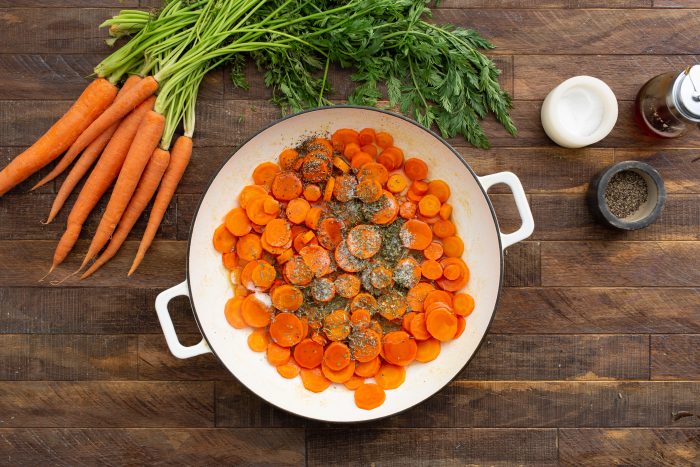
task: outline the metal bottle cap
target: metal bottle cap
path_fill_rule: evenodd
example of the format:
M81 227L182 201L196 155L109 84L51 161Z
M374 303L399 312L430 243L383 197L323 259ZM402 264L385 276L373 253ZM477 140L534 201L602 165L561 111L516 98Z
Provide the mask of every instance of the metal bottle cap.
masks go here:
M686 68L677 78L673 87L673 98L674 104L678 111L686 118L694 122L700 122L700 65L696 65Z

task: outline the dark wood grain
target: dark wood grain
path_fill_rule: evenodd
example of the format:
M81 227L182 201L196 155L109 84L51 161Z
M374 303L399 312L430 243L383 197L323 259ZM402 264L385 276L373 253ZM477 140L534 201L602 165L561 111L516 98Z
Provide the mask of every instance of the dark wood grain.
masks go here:
M691 258L698 258L700 254L700 242L623 242L546 242L541 244L542 286L564 286L574 283L580 286L671 286L685 287L700 285L700 269L692 267L678 267Z
M651 379L658 380L700 380L700 346L700 335L686 334L688 335L651 335Z
M94 274L89 281L80 281L78 276L69 277L63 282L63 286L79 284L86 287L112 286L131 287L170 287L185 279L185 266L186 242L172 241L156 241L149 250L149 254L132 277L126 276L138 246L139 240L125 242L118 254L106 265ZM0 283L6 286L34 286L43 285L38 282L48 271L56 242L48 241L26 240L28 241L0 241L0 256L6 263L0 266ZM61 280L67 277L79 267L89 242L81 240L76 245L71 255L46 281Z
M99 30L98 25L118 12L118 8L105 9L101 8L67 8L58 7L54 8L0 8L0 53L82 53L107 52L111 49L103 42L108 36L105 30Z
M601 53L666 55L671 54L697 54L697 45L693 34L700 26L700 16L674 10L626 9L591 9L587 10L567 9L518 10L496 9L468 10L448 9L435 11L434 18L437 23L449 23L465 27L473 27L495 44L498 53L511 54L597 54ZM638 31L647 31L642 36Z
M630 160L638 160L649 164L661 173L667 192L688 193L700 193L700 161L697 150L675 149L647 150L643 149L637 150L615 149L615 162Z
M696 0L653 0L654 6L656 8L700 8L700 1Z
M497 333L529 334L586 333L700 333L700 288L673 288L651 287L642 288L528 287L528 288L505 288L490 332Z
M336 429L329 430L315 429L307 432L307 462L309 466L362 465L414 465L418 466L453 465L511 465L550 466L557 465L556 432L552 430L452 430L378 429L367 428L350 430Z
M216 385L216 427L301 427L314 423L279 409L264 401L237 381L218 381Z
M511 8L516 9L521 8L525 9L574 8L631 8L648 7L652 6L652 0L447 0L440 3L439 8L453 8L457 9L484 8Z
M641 335L607 335L585 336L578 335L556 336L544 336L540 335L524 336L489 334L468 366L457 377L464 380L554 380L649 379L649 337ZM609 358L611 355L625 355L620 359Z
M0 380L106 380L137 379L137 337L123 335L113 336L67 335L28 335L0 335Z
M439 427L635 427L684 426L700 427L700 418L687 417L673 422L673 412L683 411L697 413L700 409L700 389L696 382L599 382L525 382L505 381L501 382L455 382L427 401L408 411L380 422L383 426L402 427L406 426L432 428Z
M0 7L30 7L34 8L41 7L50 7L54 8L59 7L112 7L125 8L136 7L140 4L138 0L0 0Z
M174 357L167 346L163 335L140 335L138 339L138 379L150 380L233 380L232 376L219 360L212 354L207 354L185 360ZM201 334L178 334L178 338L183 345L194 345L202 339ZM233 330L233 332L251 332L249 331L241 331Z
M111 287L97 287L88 289L80 287L4 287L0 288L0 301L2 312L2 322L0 333L103 334L115 334L162 333L154 307L155 298L162 289ZM169 307L171 317L178 332L187 333L198 332L190 307L189 300L185 297L177 297L170 302Z
M262 462L277 465L303 465L305 460L304 430L290 429L263 430L253 429L192 429L154 428L142 429L128 428L124 429L102 428L51 428L13 429L1 428L0 441L3 447L3 461L13 465L36 465L49 464L55 466L94 465L167 465L171 466L210 465L256 465Z
M606 55L586 56L574 55L568 56L530 55L528 56L516 56L514 60L515 74L520 78L514 82L514 98L525 100L543 100L551 90L564 80L577 75L591 75L605 81L611 88L619 100L633 101L644 83L661 72L670 71L680 72L690 63L698 63L700 57L690 55Z
M535 221L536 228L532 238L538 240L602 240L611 241L634 240L700 240L700 195L668 195L662 216L648 228L632 231L623 231L606 227L595 218L584 195L558 195L532 195L530 204Z
M536 286L541 284L540 243L536 242L524 242L512 246L504 252L505 265L504 266L504 285L509 286Z
M66 230L66 221L79 194L80 190L76 189L53 222L49 224L44 224L55 198L54 194L14 193L4 196L0 201L0 215L4 221L0 225L0 240L59 240ZM111 195L111 191L102 198L88 218L80 234L80 238L91 239L94 235ZM173 240L177 238L177 227L176 222L177 202L173 202L167 209L156 238ZM151 204L144 211L130 233L128 238L139 242L144 232L150 214Z
M700 429L561 429L558 433L560 461L562 466L574 466L578 467L608 465L632 465L640 467L655 466L675 467L681 465L696 465L700 460Z
M211 427L214 423L214 383L206 382L94 382L0 382L0 411L3 415L4 427L88 427L92 428L113 427Z

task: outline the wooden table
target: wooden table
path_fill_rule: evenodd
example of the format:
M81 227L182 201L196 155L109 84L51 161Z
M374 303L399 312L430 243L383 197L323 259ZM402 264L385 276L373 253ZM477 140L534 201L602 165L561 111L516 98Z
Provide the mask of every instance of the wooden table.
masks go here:
M493 54L503 71L502 83L515 97L514 117L521 133L514 140L490 120L486 124L494 149L477 151L456 138L453 142L479 174L511 169L525 185L537 224L533 238L507 251L506 287L491 332L472 363L448 388L415 409L381 422L352 427L326 426L296 418L271 407L237 384L210 355L180 362L168 352L152 305L157 292L184 280L186 240L193 210L211 175L239 143L279 115L252 66L248 72L253 88L247 93L232 89L223 70L210 74L202 91L194 157L155 244L137 275L128 280L125 274L145 223L141 220L122 254L87 282L68 281L58 288L37 282L48 268L55 243L64 228L66 211L51 225L41 225L58 186L53 184L28 195L29 181L0 201L0 464L187 463L264 463L330 465L351 459L358 463L584 465L686 465L700 463L700 147L699 131L669 142L644 137L633 123L632 106L636 91L649 77L699 61L700 1L694 0L464 0L445 0L434 20L476 27L499 47ZM83 78L108 50L96 25L122 7L137 6L137 0L0 0L0 166L29 144L63 112L86 84ZM659 222L643 231L620 233L604 230L592 220L583 198L591 175L614 162L628 159L647 161L662 173L670 196ZM589 73L606 81L619 97L620 117L614 132L600 144L579 151L554 147L540 128L539 109L545 94L565 77ZM189 343L200 339L186 300L178 300L173 312L179 331ZM505 229L518 227L510 195L498 191L493 197ZM339 101L347 94L346 74L334 72ZM98 219L93 215L77 251L83 251ZM56 277L73 270L79 259L76 253ZM674 414L694 414L675 420Z

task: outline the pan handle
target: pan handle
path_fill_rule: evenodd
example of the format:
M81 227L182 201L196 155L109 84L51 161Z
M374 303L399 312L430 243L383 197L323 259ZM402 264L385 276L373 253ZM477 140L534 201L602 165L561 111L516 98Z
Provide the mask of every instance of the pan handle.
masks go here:
M186 359L211 352L206 340L202 339L198 344L191 346L185 346L181 344L178 338L170 315L168 309L168 303L174 298L178 296L189 296L188 283L185 281L162 292L156 297L155 306L160 323L168 346L172 354L176 357L182 359Z
M511 189L522 223L519 229L514 232L508 234L500 233L501 238L502 250L529 237L534 232L534 221L530 207L522 184L517 176L510 172L500 172L493 174L479 177L480 182L486 192L494 185L499 184L505 184Z

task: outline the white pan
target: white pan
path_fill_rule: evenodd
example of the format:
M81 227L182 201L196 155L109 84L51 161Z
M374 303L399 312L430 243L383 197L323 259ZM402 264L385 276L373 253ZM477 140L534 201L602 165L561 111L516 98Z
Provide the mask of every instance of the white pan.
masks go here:
M419 404L446 386L470 361L483 339L493 318L503 278L503 249L532 235L534 222L522 185L514 174L505 172L479 177L453 148L439 136L403 116L371 108L337 106L307 111L286 118L262 130L239 148L216 174L202 198L193 220L188 250L186 281L161 293L157 298L155 306L170 350L176 357L184 359L211 352L215 354L221 362L243 385L274 406L303 417L332 422L358 422L390 416ZM283 148L295 146L306 135L331 132L342 127L359 129L367 127L390 132L408 157L417 156L429 163L429 178L445 180L452 189L453 220L465 245L464 261L470 266L471 276L467 289L475 298L476 308L467 319L465 332L458 339L442 345L442 352L436 360L427 364L413 364L408 367L405 383L397 389L388 391L383 405L371 411L356 408L351 390L336 384L319 394L307 391L298 379L283 379L266 360L264 353L253 353L247 346L248 330L233 330L224 317L224 305L233 293L219 254L212 248L212 234L227 212L237 204L237 196L244 185L252 184L252 170L261 162L275 160ZM196 345L187 347L180 344L167 309L168 302L175 296L188 295L203 339ZM500 233L494 210L487 194L489 187L500 183L510 186L522 221L521 227L513 234Z

